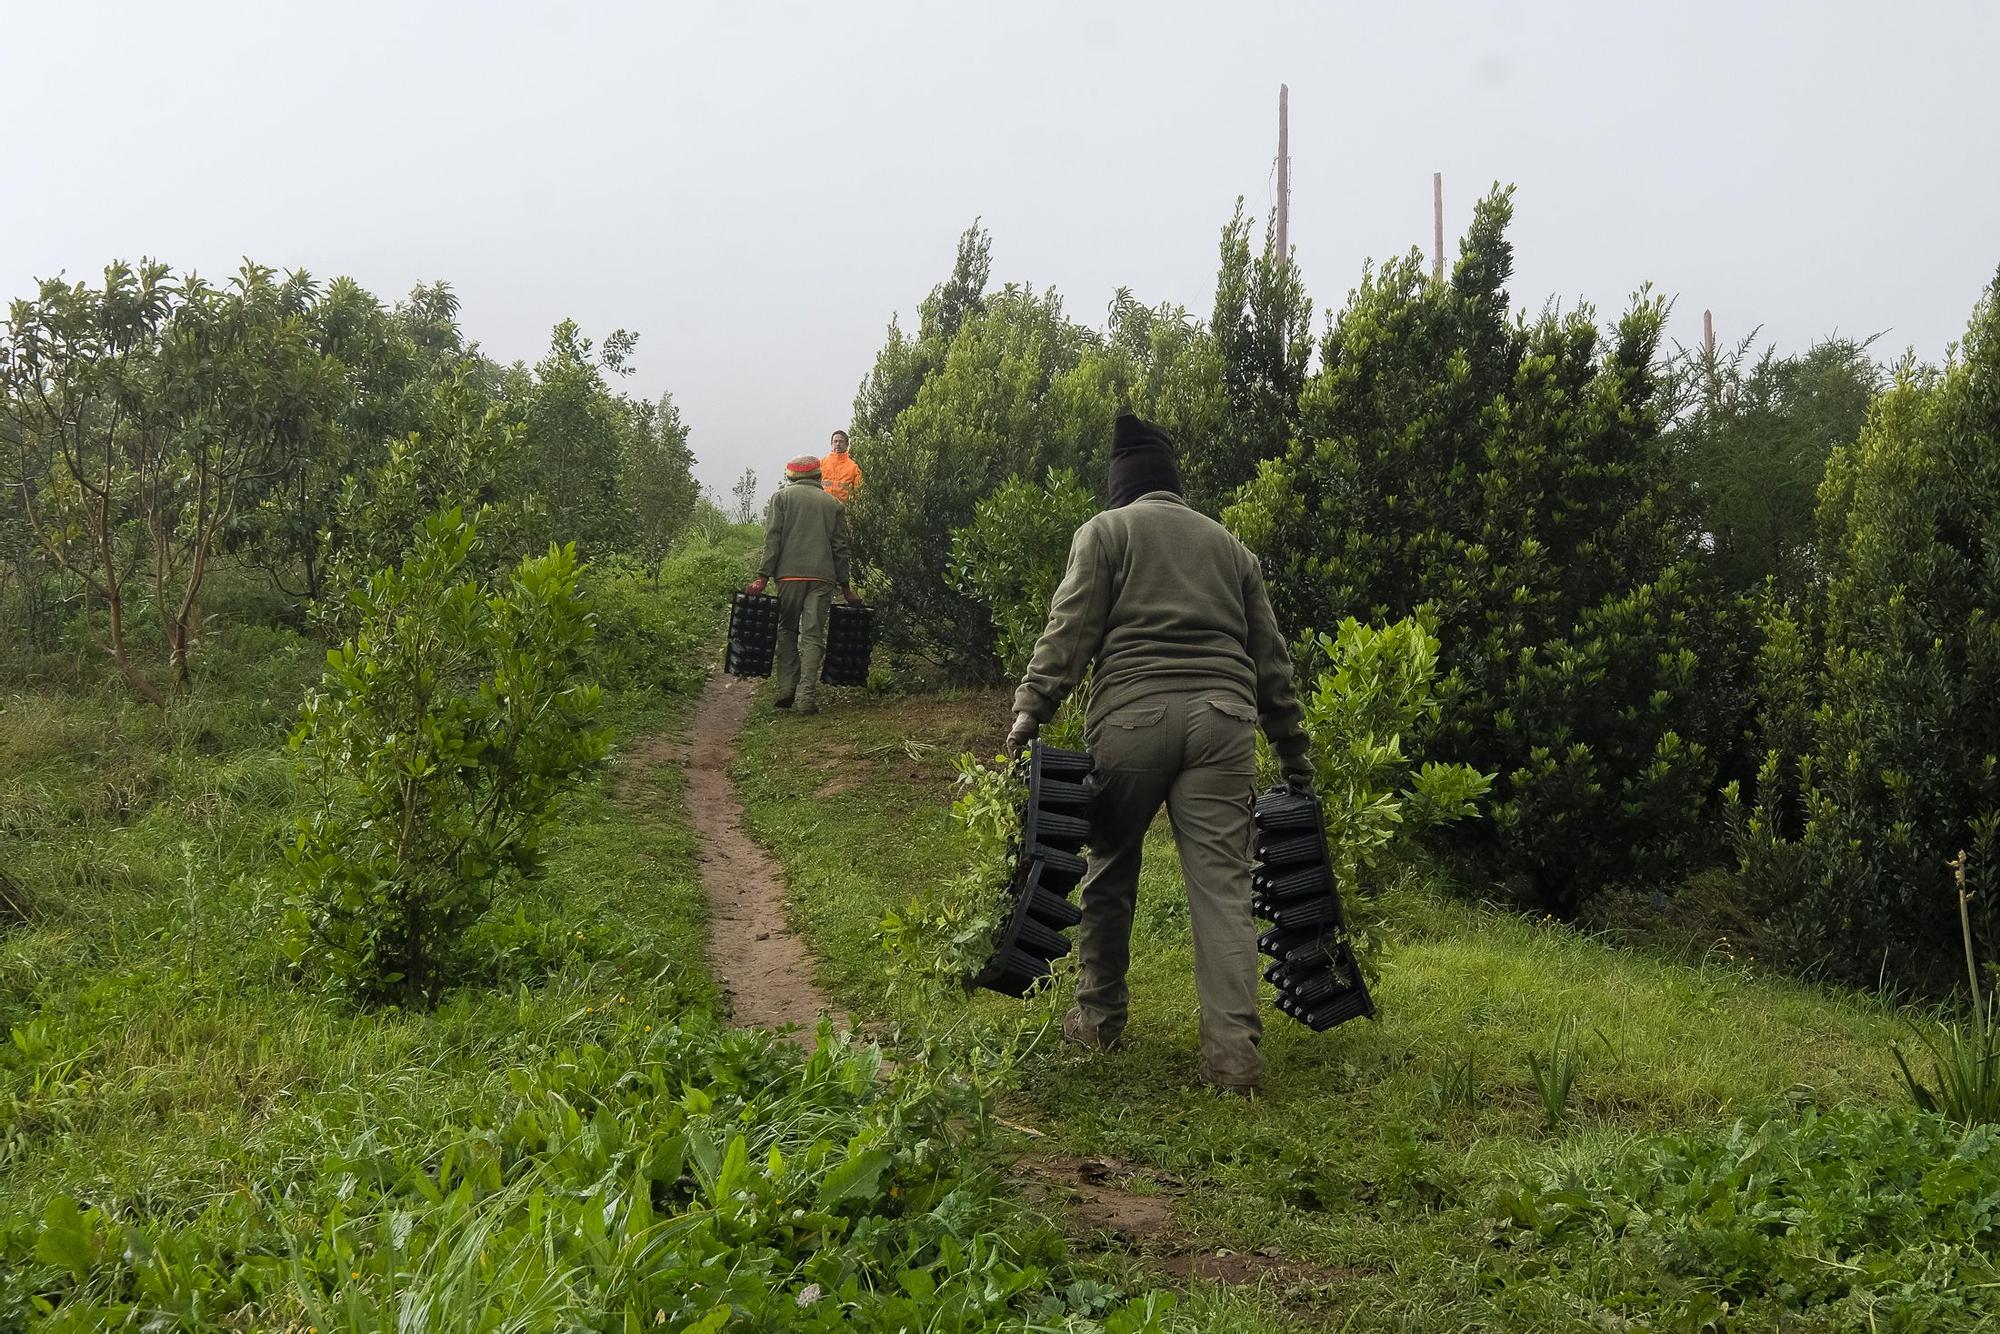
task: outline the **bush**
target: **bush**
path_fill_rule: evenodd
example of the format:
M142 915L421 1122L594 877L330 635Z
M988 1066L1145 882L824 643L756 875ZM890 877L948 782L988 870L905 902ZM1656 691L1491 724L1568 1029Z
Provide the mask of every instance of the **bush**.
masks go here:
M994 1330L1156 1331L1170 1297L1125 1303L1100 1284L1069 1281L1059 1236L1031 1225L997 1197L974 1152L990 1126L990 1091L975 1080L912 1060L889 1079L874 1050L838 1044L824 1031L812 1056L755 1030L713 1034L666 1029L633 1061L591 1045L525 1061L464 1128L439 1137L364 1101L350 1113L326 1113L321 1133L341 1150L190 1209L56 1197L36 1214L0 1214L0 1324L10 1329L53 1315L83 1329L134 1326L357 1329Z
M1351 616L1374 622L1422 616L1438 639L1450 702L1434 745L1496 776L1491 820L1478 826L1490 866L1545 902L1570 910L1610 881L1670 876L1696 852L1722 751L1742 724L1736 635L1699 565L1700 531L1659 433L1654 370L1663 306L1642 297L1605 339L1587 310L1510 320L1510 198L1499 191L1481 203L1450 280L1437 283L1416 253L1367 274L1323 342L1321 367L1305 390L1299 441L1244 488L1227 521L1264 559L1276 609L1294 634L1324 628Z
M1905 366L1875 406L1859 439L1830 459L1817 515L1824 592L1816 601L1769 605L1758 667L1768 747L1751 802L1733 811L1739 853L1749 882L1783 912L1790 951L1801 961L1857 981L1948 977L1957 931L1941 872L1964 849L1979 928L1999 929L2000 738L2000 300L1988 289L1955 362L1936 375Z
M976 506L974 521L954 534L950 574L955 587L985 605L996 633L999 656L1010 679L1021 676L1048 617L1054 593L1066 571L1068 555L1077 530L1097 512L1097 501L1070 470L1055 470L1043 487L1012 477Z
M590 564L586 578L596 628L584 660L593 679L612 689L691 694L707 678L716 610L744 577L743 561L723 548L704 542L688 545L668 558L652 574L630 557L613 557Z
M1442 705L1434 692L1438 643L1419 623L1405 620L1379 630L1350 619L1341 623L1336 637L1319 636L1308 645L1304 718L1326 822L1329 852L1340 889L1346 894L1373 891L1387 868L1407 860L1409 842L1425 830L1475 815L1493 780L1465 764L1425 763L1419 768L1404 742L1418 748L1437 728Z
M1515 1181L1495 1198L1492 1237L1506 1249L1488 1281L1505 1311L1524 1327L1553 1327L1555 1314L1590 1327L1674 1330L1758 1329L1922 1331L1989 1324L2000 1312L2000 1218L1991 1205L2000 1192L2000 1146L1988 1127L1966 1132L1936 1117L1845 1109L1797 1123L1742 1124L1725 1133L1646 1142L1604 1163L1579 1169L1569 1162Z
M573 547L521 561L503 588L489 592L464 572L478 540L474 525L455 508L430 517L401 566L376 573L348 596L359 626L354 636L329 654L322 684L309 693L291 740L316 788L316 806L286 850L295 899L286 916L302 963L366 1003L429 1004L451 983L461 935L487 911L498 887L531 872L553 802L584 767L604 754L606 733L590 725L600 692L576 672L591 630Z

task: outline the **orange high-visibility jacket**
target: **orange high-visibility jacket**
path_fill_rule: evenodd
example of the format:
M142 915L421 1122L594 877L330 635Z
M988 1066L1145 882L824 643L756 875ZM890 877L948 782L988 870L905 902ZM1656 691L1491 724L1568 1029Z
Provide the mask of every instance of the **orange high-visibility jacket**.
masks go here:
M821 459L821 476L824 490L843 503L852 502L862 484L862 473L850 454L830 453Z

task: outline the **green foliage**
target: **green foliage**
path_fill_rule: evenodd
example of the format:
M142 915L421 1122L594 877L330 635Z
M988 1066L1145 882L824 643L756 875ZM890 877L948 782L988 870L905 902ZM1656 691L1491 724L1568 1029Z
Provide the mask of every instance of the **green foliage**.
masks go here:
M1211 435L1198 438L1174 437L1182 446L1184 480L1191 503L1211 514L1220 512L1241 485L1254 477L1261 461L1281 457L1295 437L1311 347L1311 304L1291 255L1276 253L1275 215L1267 225L1263 249L1254 259L1249 244L1252 220L1245 216L1240 197L1233 218L1223 231L1213 317L1209 329L1225 405L1225 419Z
M1829 338L1796 356L1780 357L1772 347L1747 367L1748 340L1726 353L1686 353L1677 358L1661 389L1673 423L1664 436L1680 463L1712 539L1710 563L1731 590L1750 591L1772 576L1790 591L1802 588L1813 569L1813 505L1830 452L1855 441L1883 375L1868 354L1869 341Z
M845 1330L1156 1329L1171 1302L1120 1304L1102 1286L1067 1282L1058 1238L1022 1225L978 1176L971 1153L987 1130L988 1091L976 1081L912 1061L886 1079L876 1052L835 1042L825 1031L810 1057L763 1033L716 1034L663 1028L633 1063L591 1043L513 1069L505 1090L441 1139L417 1134L405 1123L333 1116L325 1129L349 1147L316 1171L286 1173L259 1189L226 1192L189 1217L138 1204L55 1196L34 1215L0 1215L0 1324L59 1319L81 1328L140 1323L365 1329L613 1328Z
M730 548L710 542L688 542L651 572L629 557L615 556L591 564L585 578L594 629L583 660L590 678L612 690L649 690L677 694L692 694L708 677L715 608L726 603L729 591L743 581L745 561Z
M994 936L1012 905L1010 891L1020 851L1021 815L1027 801L1024 767L1001 757L987 764L966 753L956 760L960 792L952 806L956 851L963 856L963 870L949 878L934 881L900 909L884 914L881 923L882 942L897 966L897 981L920 991L936 991L964 985L990 960Z
M1453 698L1433 744L1496 776L1491 820L1478 826L1493 868L1547 901L1569 909L1611 880L1669 876L1698 850L1719 759L1741 721L1737 636L1699 569L1699 533L1660 433L1653 370L1663 306L1643 296L1606 336L1586 310L1509 319L1510 196L1498 191L1481 203L1449 283L1438 284L1416 252L1368 273L1331 329L1303 398L1299 442L1246 486L1227 516L1232 528L1263 556L1279 617L1296 633L1354 616L1378 623L1420 615L1436 634Z
M1327 830L1328 847L1338 885L1348 895L1378 890L1384 873L1408 860L1411 840L1428 829L1473 816L1493 780L1468 765L1428 761L1419 767L1404 742L1418 749L1437 731L1443 702L1436 692L1437 642L1420 623L1406 619L1379 630L1349 618L1341 623L1335 636L1317 635L1302 654L1309 682L1302 703Z
M521 439L507 483L509 494L534 494L546 509L546 533L558 541L572 542L589 557L628 546L635 521L621 487L635 432L634 405L608 391L604 372L622 376L637 336L621 329L610 335L601 351L568 319L554 328L548 353L529 374L517 365L510 374L506 392L510 414L520 421ZM672 458L657 459L671 474Z
M1581 1045L1578 1025L1573 1018L1559 1025L1554 1034L1547 1055L1531 1050L1526 1054L1525 1061L1538 1096L1546 1125L1551 1132L1559 1130L1567 1114L1571 1094L1581 1066Z
M1552 1167L1513 1182L1496 1194L1492 1232L1504 1253L1487 1281L1505 1311L1563 1310L1597 1328L1641 1327L1669 1331L1777 1329L1914 1331L1976 1327L2000 1315L2000 1271L1993 1259L2000 1241L2000 1148L1990 1126L1965 1131L1939 1118L1845 1108L1828 1114L1642 1143L1590 1168Z
M618 486L621 500L632 522L632 550L644 559L662 560L696 523L701 490L692 473L694 457L688 443L689 431L670 395L663 394L657 403L641 402L629 405L630 423L625 438Z
M1955 943L1948 900L1939 891L1941 870L1964 849L1977 926L1987 934L2000 925L1995 839L2000 827L2000 519L2000 302L1988 290L1955 360L1939 374L1904 366L1873 408L1858 441L1833 453L1819 497L1817 551L1825 576L1822 594L1806 604L1775 602L1766 608L1759 671L1767 748L1754 793L1731 811L1738 851L1749 883L1783 915L1786 943L1797 960L1861 982L1885 976L1927 985L1948 974Z
M497 889L533 871L552 803L582 768L603 755L607 735L590 725L600 690L576 677L591 627L573 547L521 561L504 586L489 592L465 571L478 537L473 523L454 509L429 518L402 565L373 575L350 595L359 623L353 637L329 654L323 684L308 695L292 740L314 781L319 801L286 851L295 899L286 916L305 965L366 1003L431 1003L451 984L460 937L485 913Z
M974 521L953 535L950 577L958 589L986 606L996 632L1001 663L1010 677L1019 677L1046 623L1053 596L1066 568L1069 551L1077 529L1098 511L1096 499L1069 470L1055 470L1041 487L1021 478L1010 478L976 506Z
M895 327L855 402L854 450L870 481L853 508L855 540L871 592L885 606L884 638L946 668L956 680L990 680L1003 654L974 573L953 560L959 534L976 523L979 506L1012 480L1030 486L1061 469L1080 494L1102 494L1113 422L1121 410L1137 411L1168 427L1189 458L1230 437L1222 362L1212 337L1179 306L1145 307L1123 289L1114 297L1103 334L1069 320L1056 293L1011 284L989 294L990 240L976 227L963 237L953 274L925 300L919 332L913 339ZM1023 581L1010 571L994 578L1010 604ZM1026 493L1015 491L1006 504L1015 508ZM1080 510L1079 495L1064 498Z

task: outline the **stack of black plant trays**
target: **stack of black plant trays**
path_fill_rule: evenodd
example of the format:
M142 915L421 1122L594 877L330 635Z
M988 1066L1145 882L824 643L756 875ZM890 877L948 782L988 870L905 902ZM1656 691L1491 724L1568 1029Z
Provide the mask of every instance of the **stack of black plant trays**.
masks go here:
M843 687L859 687L867 684L870 673L875 612L872 608L836 603L832 610L821 680L826 684Z
M1277 790L1260 797L1255 805L1256 863L1253 875L1253 910L1272 925L1259 936L1259 950L1272 959L1263 975L1278 991L1278 1010L1319 1032L1356 1017L1373 1017L1376 1011L1351 947L1327 849L1321 808L1317 797Z
M1081 912L1069 897L1085 874L1086 862L1081 854L1089 834L1089 798L1087 782L1093 767L1088 753L1051 748L1036 741L1029 750L1027 797L1021 820L1021 840L1016 859L1011 910L996 933L994 954L969 984L1019 998L1052 973L1054 962L1070 953L1071 941L1065 933L1081 920Z
M754 595L739 590L733 597L724 670L729 674L741 677L768 677L773 669L779 618L779 603L776 597L768 594Z

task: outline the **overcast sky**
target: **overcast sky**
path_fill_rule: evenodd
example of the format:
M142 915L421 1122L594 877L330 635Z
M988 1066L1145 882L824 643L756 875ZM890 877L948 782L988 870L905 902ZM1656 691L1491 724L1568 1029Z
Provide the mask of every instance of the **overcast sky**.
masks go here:
M1291 85L1292 235L1320 325L1371 258L1430 243L1432 171L1443 171L1449 236L1492 181L1518 184L1516 304L1588 300L1608 316L1645 280L1678 301L1671 336L1694 343L1706 305L1727 342L1757 326L1785 349L1837 330L1939 359L2000 262L2000 5L1988 3L1364 4L441 4L59 4L0 2L0 78L10 129L0 140L0 265L9 297L46 275L94 276L108 259L153 256L218 276L242 258L356 279L387 300L438 277L458 290L467 331L499 360L536 359L558 319L640 332L634 392L672 391L691 427L703 479L720 491L748 463L767 476L843 422L892 312L905 316L949 267L956 235L976 216L993 232L995 277L1058 287L1074 316L1096 324L1116 287L1209 311L1219 230L1239 193L1259 213L1272 202L1278 83Z

